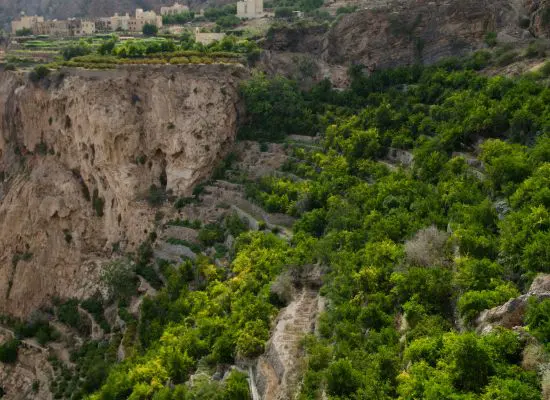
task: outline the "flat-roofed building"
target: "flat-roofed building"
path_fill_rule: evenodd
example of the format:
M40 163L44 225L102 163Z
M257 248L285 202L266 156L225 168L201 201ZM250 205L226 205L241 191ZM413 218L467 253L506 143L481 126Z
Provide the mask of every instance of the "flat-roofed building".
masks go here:
M127 12L125 15L119 15L118 13L114 13L116 14L110 18L111 20L111 25L110 27L112 31L128 31L130 28L130 22L131 18Z
M44 17L40 16L28 16L22 15L19 20L15 20L11 22L12 34L16 34L18 30L19 31L23 29L27 29L32 30L34 25L38 23L44 22Z
M69 25L69 21L65 20L49 20L47 21L39 22L34 25L32 29L33 33L37 35L57 36L60 37L67 36L71 36Z
M163 25L161 16L156 14L154 11L145 11L142 9L136 9L135 18L131 18L128 23L128 31L133 32L141 32L146 24L151 24L157 26L157 28L161 28Z

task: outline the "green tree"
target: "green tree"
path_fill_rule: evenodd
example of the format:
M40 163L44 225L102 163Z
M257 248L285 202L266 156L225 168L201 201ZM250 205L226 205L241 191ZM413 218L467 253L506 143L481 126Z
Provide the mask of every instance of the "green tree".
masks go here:
M12 364L17 361L18 349L20 342L16 339L11 339L0 345L0 362L8 364Z
M146 36L156 36L158 33L158 28L156 25L152 24L146 24L143 26L142 33Z

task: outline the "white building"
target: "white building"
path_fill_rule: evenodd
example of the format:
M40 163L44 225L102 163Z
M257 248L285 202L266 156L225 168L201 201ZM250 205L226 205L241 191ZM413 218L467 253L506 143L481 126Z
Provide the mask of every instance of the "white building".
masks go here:
M242 18L261 18L264 14L263 0L245 0L243 1L237 1L237 17Z
M173 6L165 7L161 7L161 16L168 15L180 14L184 12L189 12L189 7L185 5L179 4L177 1Z

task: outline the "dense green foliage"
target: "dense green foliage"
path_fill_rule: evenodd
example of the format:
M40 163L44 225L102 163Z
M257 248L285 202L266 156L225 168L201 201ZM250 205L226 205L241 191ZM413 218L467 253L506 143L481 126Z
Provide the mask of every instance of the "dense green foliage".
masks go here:
M65 61L60 65L100 69L116 68L118 64L209 64L222 62L227 63L253 63L259 58L260 50L257 44L253 41L238 38L232 35L227 36L206 46L194 40L194 37L189 34L183 34L179 41L158 37L120 41L115 37L108 37L95 47L82 43L65 47L62 52Z
M320 265L324 270L322 293L328 302L319 324L319 332L304 339L305 361L299 399L319 399L325 392L329 399L451 399L456 400L541 399L541 382L534 368L525 368L526 335L502 328L482 336L473 329L478 312L503 303L525 291L537 272L549 272L550 214L550 89L543 73L513 79L485 76L475 72L487 62L487 55L480 52L467 61L450 60L428 69L416 66L364 75L359 67L351 68L351 89L335 92L326 81L303 93L293 81L256 75L241 88L250 116L241 135L262 140L282 140L288 134L322 134L321 145L295 144L281 175L267 177L247 186L247 194L268 211L286 213L298 218L289 242L270 233L246 232L246 224L233 214L222 224L201 225L179 220L172 224L200 228L200 243L225 253L221 245L229 233L237 237L229 268L218 266L204 256L175 265L166 262L159 266L167 282L155 298L144 298L140 319L131 323L123 341L131 356L113 368L92 399L239 399L248 397L245 375L235 370L222 382L207 378L237 360L253 359L264 351L271 323L283 301L269 292L280 273L292 273L304 265ZM529 332L545 345L550 339L549 301L531 303L526 319ZM134 279L133 267L126 268L130 275L110 277L114 288ZM146 248L137 260L152 258ZM403 167L394 158L401 151ZM193 385L185 384L193 374Z
M163 22L164 25L177 24L183 24L189 22L193 20L195 16L194 12L182 12L176 14L164 15L162 16Z
M12 364L17 361L18 349L20 342L16 339L11 339L0 345L0 363Z
M237 356L247 358L257 356L262 353L269 333L269 323L277 309L269 301L269 284L296 253L291 253L286 243L272 235L252 233L241 235L236 246L236 257L229 272L213 265L205 258L200 258L194 263L187 261L176 268L168 267L165 271L168 281L157 297L143 300L141 321L138 329L140 347L148 350L116 367L99 393L93 397L98 399L136 397L156 394L169 399L204 398L237 399L249 391L243 375L233 372L231 378L222 383L200 381L190 389L184 384L197 367L208 370L219 364L231 364ZM164 381L169 378L174 385L172 389L164 388ZM204 393L217 393L215 397L207 397Z
M142 31L145 36L156 36L158 32L158 28L156 25L152 24L145 24L143 27Z
M16 36L28 36L32 35L32 30L28 28L22 28L18 30L16 30Z

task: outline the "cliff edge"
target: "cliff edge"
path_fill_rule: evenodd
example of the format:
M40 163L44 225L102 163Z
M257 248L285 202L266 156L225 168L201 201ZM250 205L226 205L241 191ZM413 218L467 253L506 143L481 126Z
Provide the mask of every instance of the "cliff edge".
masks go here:
M145 239L152 226L155 212L144 200L153 184L161 194L187 195L195 184L208 177L217 163L229 150L235 138L240 110L238 83L248 75L244 67L224 65L132 67L109 71L63 70L37 82L31 82L22 75L10 72L0 73L0 186L0 225L7 228L0 231L0 313L24 316L44 305L53 297L87 297L95 291L99 268L115 249L131 251Z

